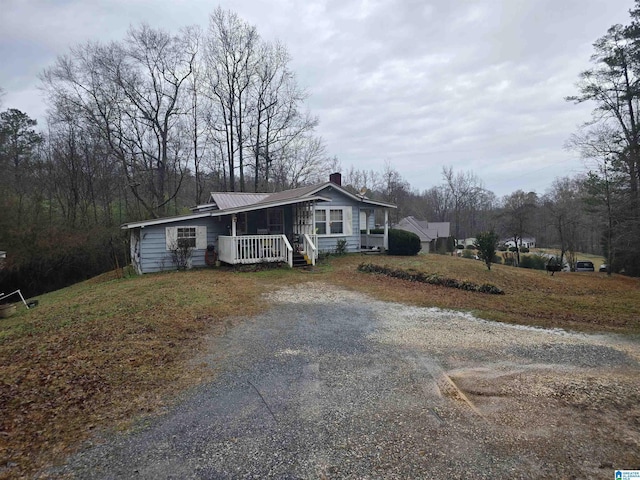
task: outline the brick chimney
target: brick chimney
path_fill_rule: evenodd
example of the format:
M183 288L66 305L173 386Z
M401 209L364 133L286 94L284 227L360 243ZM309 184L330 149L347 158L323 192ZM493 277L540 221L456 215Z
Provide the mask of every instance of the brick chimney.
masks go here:
M337 172L330 174L329 179L330 182L335 184L339 186L341 186L341 173Z

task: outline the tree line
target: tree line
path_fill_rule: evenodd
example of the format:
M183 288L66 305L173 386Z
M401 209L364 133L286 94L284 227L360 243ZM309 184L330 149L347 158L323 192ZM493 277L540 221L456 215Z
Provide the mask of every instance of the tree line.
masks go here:
M408 215L432 222L450 222L452 236L457 243L476 236L480 232L495 231L502 241L512 240L517 245L525 237L535 237L537 245L560 249L562 259L572 264L577 252L600 254L604 249L605 227L601 213L594 205L599 201L592 188L592 174L559 178L542 194L517 190L500 198L485 187L481 179L471 171L454 171L452 167L442 167L440 184L422 191L416 190L388 163L382 172L348 169L343 176L344 183L356 193L363 184L371 197L397 204L398 208L390 214L392 223Z
M614 26L594 44L593 67L581 74L572 102L593 102L594 116L568 142L592 164L588 175L558 179L542 194L518 190L500 199L487 189L474 172L443 168L440 184L422 191L415 190L390 163L380 172L341 167L338 160L329 156L322 140L314 133L319 120L305 109L306 91L297 83L285 45L261 39L256 29L234 13L217 8L210 16L207 30L193 26L170 32L144 25L132 27L123 39L109 43L89 42L71 48L40 74L48 111L45 128L38 131L35 120L16 108L0 112L0 249L11 252L2 274L0 290L27 283L34 294L122 265L126 260L126 241L117 227L124 222L186 212L189 206L206 202L209 191L277 191L325 180L328 172L342 170L345 185L357 192L366 187L369 197L397 203L391 222L408 215L435 222L451 221L453 237L460 240L494 228L504 239L535 235L538 245L559 247L563 255L579 251L605 254L612 269L640 275L640 182L638 109L640 58L640 8L637 0L628 26Z
M0 231L0 249L10 252L2 276L6 279L1 285L48 284L43 289L57 288L65 282L60 279L77 280L104 271L127 260L125 242L117 227L126 221L185 213L189 206L206 202L210 191L276 191L315 182L336 164L315 132L318 120L305 109L306 94L291 69L289 53L281 43L262 40L257 31L234 13L218 8L210 16L207 30L192 26L169 32L146 25L132 26L124 38L109 43L89 42L71 48L41 73L41 86L48 108L45 128L38 131L35 120L17 109L6 109L0 119ZM91 263L86 259L90 251L94 253Z

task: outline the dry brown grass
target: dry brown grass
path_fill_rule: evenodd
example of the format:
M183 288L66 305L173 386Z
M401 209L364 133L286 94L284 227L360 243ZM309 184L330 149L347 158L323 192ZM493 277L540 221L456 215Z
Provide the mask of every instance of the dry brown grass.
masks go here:
M640 333L640 280L617 275L610 276L595 272L574 273L560 272L552 276L543 271L523 269L494 264L489 272L483 263L475 260L437 255L422 255L413 257L361 256L355 255L331 262L332 268L328 275L332 282L370 294L376 298L422 306L433 306L471 311L482 318L521 324L553 328L562 328L593 332ZM466 280L477 284L490 283L504 290L506 295L489 295L400 280L380 275L365 274L356 271L357 265L363 262L384 265L430 273L436 273L460 280Z
M92 280L43 296L38 307L28 311L23 308L19 314L0 323L0 412L0 478L14 478L25 475L68 452L69 448L86 438L94 427L125 425L129 418L157 410L166 399L168 393L196 384L211 373L190 360L203 344L204 334L222 333L237 314L252 315L262 308L259 297L264 287L249 275L222 271L179 272L108 281Z
M245 273L220 270L177 272L120 279L107 275L43 296L38 307L0 322L0 458L0 479L28 476L42 466L62 458L97 428L124 428L132 418L159 411L174 393L212 377L212 372L193 360L205 344L204 336L221 334L231 325L266 308L260 297L263 292L283 285L318 280L365 292L379 299L471 311L484 318L538 326L640 334L640 280L595 273L559 273L552 277L543 272L496 265L488 272L481 262L444 256L394 257L353 255L330 260L311 272L285 269ZM489 295L405 281L355 271L361 261L443 275L480 284L489 282L503 289L506 295Z

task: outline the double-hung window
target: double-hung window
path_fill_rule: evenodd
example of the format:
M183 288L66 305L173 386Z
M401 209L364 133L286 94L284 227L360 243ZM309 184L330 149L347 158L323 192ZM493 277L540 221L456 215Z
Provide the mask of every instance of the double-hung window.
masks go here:
M180 248L196 248L196 227L177 227L177 246Z
M316 233L319 235L324 235L327 233L326 222L326 217L327 213L326 210L316 210L315 215L315 223Z
M316 207L315 214L315 224L316 234L321 235L352 235L352 207L337 207L333 208L329 207Z
M329 225L331 234L344 234L344 214L342 209L330 209L330 221Z
M207 226L182 226L178 227L165 227L165 235L166 251L172 251L178 248L188 248L198 250L204 250L207 246Z

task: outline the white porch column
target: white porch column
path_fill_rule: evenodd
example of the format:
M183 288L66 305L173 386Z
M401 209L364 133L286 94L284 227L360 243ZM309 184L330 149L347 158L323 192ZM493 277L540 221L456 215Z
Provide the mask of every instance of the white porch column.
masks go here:
M369 220L370 216L370 210L365 210L366 220L366 234L369 235L370 235L370 224Z
M236 228L237 218L236 214L233 214L232 217L231 235L232 237L236 237Z
M388 213L388 209L384 209L384 247L385 251L388 250L388 232L389 228Z

